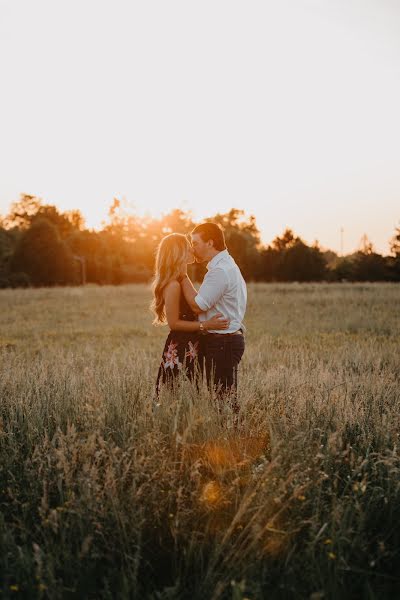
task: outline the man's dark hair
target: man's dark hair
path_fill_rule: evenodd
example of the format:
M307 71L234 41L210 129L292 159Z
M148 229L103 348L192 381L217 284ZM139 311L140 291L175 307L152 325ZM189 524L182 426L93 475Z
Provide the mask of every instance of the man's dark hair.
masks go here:
M222 229L218 224L210 222L206 222L198 225L192 230L191 234L199 234L204 242L208 242L209 240L213 240L214 248L219 251L225 250L226 248L224 233Z

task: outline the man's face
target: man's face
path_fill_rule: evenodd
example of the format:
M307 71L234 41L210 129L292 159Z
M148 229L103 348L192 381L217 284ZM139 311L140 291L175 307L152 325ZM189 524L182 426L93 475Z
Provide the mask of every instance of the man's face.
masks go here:
M194 234L191 236L192 242L192 246L196 262L201 263L209 259L209 254L213 244L212 240L208 241L209 242L204 242L200 234Z

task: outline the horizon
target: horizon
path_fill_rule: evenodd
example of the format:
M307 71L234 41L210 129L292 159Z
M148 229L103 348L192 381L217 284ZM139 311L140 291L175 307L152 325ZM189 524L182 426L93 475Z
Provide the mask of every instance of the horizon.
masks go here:
M341 252L329 247L323 245L317 238L313 240L308 240L298 231L289 225L281 231L276 233L270 240L265 240L262 235L256 216L238 207L233 207L219 214L225 214L232 210L237 210L243 213L243 219L238 220L248 221L250 217L254 217L256 226L260 234L261 244L265 247L271 246L274 239L281 236L287 228L291 230L295 236L300 238L307 245L312 246L316 241L322 251L333 251L339 256L349 256L361 249L365 242L372 243L373 251L384 256L390 256L391 252L382 253L376 247L368 235L364 234L361 238L357 247L347 252ZM166 216L174 210L181 210L188 216L193 217L192 211L177 207L171 209L167 212L154 215L144 212L140 214L134 210L128 211L124 205L124 201L120 202L124 216L134 216L144 220L148 218L156 220L159 220ZM83 218L83 228L87 230L99 232L110 223L110 217L108 214L99 226L91 226L87 221L84 214L78 209L73 207L66 210L78 210ZM61 213L65 212L58 205L46 202L43 198L36 197L43 206L49 205L53 206ZM194 223L199 223L206 219L210 219L218 213L204 215L203 219L193 219ZM0 213L0 219L8 215ZM391 238L394 236L396 227L394 229ZM389 238L388 246L391 244Z
M344 1L284 0L280 4L256 0L252 3L205 0L201 6L179 0L142 3L116 0L112 3L72 0L55 4L48 0L0 0L0 51L4 92L0 100L0 165L0 215L25 191L64 211L79 208L89 228L99 228L114 198L125 198L135 206L135 214L157 217L176 208L192 213L195 220L236 207L255 216L265 245L289 227L310 245L317 239L322 247L341 253L341 231L343 227L343 254L349 254L358 248L364 233L379 253L389 255L389 243L400 220L400 115L398 109L400 102L400 6L391 0Z

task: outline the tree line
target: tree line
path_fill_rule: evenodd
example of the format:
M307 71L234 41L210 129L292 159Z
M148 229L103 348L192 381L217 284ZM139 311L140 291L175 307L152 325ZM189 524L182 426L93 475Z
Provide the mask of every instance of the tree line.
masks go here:
M24 194L12 204L8 214L0 218L0 288L13 287L95 284L120 284L151 281L156 248L161 238L171 232L189 233L195 225L189 212L175 209L159 218L139 217L126 210L122 202L115 198L109 210L108 219L100 231L88 229L79 210L62 212L55 206L43 203L41 199L31 195ZM330 250L323 250L317 242L309 246L289 228L267 245L262 244L255 216L245 217L244 211L233 208L228 213L212 215L208 220L219 223L224 229L227 245L247 281L283 282L340 281L400 281L400 227L396 228L390 243L391 256L378 255L365 235L362 247L351 255L341 256ZM199 282L205 274L205 265L191 265L190 276Z

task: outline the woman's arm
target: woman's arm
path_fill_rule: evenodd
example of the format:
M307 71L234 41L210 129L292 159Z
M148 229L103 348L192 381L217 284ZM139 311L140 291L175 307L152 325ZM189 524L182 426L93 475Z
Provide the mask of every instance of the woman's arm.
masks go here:
M167 322L171 330L174 330L192 332L199 331L200 327L200 323L197 321L186 321L179 319L179 305L181 289L180 288L180 284L176 281L171 281L166 287L164 291L165 311Z
M200 330L200 321L186 321L179 319L179 306L181 287L177 281L171 281L166 287L164 291L165 311L168 324L171 330L180 331L195 332ZM230 321L224 318L221 313L218 313L210 319L202 322L204 329L222 330L228 328Z

